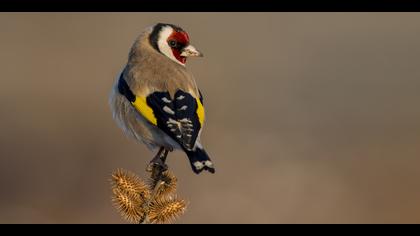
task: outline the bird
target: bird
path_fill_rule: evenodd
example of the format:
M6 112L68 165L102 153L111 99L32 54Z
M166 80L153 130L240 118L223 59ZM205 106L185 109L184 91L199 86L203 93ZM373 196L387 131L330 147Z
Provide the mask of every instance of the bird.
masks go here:
M203 57L203 53L190 44L189 34L179 26L167 23L158 23L145 29L136 39L129 51L127 63L117 77L109 95L109 101L113 118L126 135L135 140L146 145L152 151L157 150L157 153L149 163L147 169L150 170L156 166L165 170L169 169L165 162L169 152L180 150L185 152L194 173L198 174L204 171L215 173L215 166L201 143L200 138L205 120L205 111L203 103L203 96L192 74L186 67L187 59L193 57Z

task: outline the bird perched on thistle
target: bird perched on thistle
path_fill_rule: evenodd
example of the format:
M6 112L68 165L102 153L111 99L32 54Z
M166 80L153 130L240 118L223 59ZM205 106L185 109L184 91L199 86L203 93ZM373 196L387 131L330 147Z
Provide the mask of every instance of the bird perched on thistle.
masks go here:
M149 170L155 166L167 169L165 162L168 152L178 149L184 151L188 157L193 171L197 174L204 170L215 173L214 165L200 142L200 136L205 118L202 94L198 88L193 76L186 68L187 57L200 57L204 55L190 44L189 34L181 28L171 24L159 23L146 29L135 41L130 51L127 64L116 80L110 96L110 104L114 119L125 134L147 145L151 150L158 149L156 156L152 159L148 167Z

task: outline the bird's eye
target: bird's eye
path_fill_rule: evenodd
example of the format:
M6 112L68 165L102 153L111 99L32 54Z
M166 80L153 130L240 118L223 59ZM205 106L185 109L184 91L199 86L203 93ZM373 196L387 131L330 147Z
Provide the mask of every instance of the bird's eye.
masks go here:
M170 47L176 47L177 43L176 41L172 40L170 40L169 43Z

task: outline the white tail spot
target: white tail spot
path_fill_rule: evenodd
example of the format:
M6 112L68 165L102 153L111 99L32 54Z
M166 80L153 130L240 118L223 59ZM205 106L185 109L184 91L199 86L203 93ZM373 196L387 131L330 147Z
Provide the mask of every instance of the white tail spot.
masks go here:
M202 169L204 166L204 164L198 161L194 162L193 164L196 168L198 170Z
M213 168L213 163L210 161L208 160L204 162L204 165L208 167Z

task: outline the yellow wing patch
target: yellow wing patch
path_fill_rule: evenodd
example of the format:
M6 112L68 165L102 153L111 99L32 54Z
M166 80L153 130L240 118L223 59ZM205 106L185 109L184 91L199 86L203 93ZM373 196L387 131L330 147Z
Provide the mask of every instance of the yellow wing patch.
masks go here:
M151 123L155 125L157 125L157 120L152 109L152 108L147 105L146 98L136 96L136 98L134 102L132 102L133 105L143 116L144 117Z
M197 108L196 112L198 116L200 124L202 125L200 126L203 126L205 118L205 111L203 106L200 100L201 99L196 98L197 104Z
M157 125L157 119L154 114L153 109L147 104L146 99L147 98L143 97L136 96L135 102L131 102L136 109L138 111L139 111L142 116L151 123L155 125ZM196 112L199 119L200 125L203 126L205 119L205 112L204 107L201 102L198 98L196 98L197 104L197 108Z

